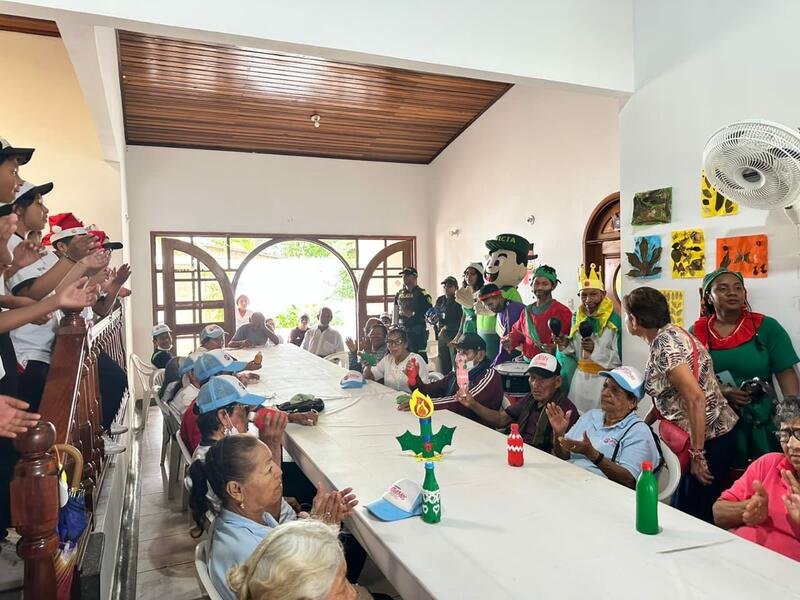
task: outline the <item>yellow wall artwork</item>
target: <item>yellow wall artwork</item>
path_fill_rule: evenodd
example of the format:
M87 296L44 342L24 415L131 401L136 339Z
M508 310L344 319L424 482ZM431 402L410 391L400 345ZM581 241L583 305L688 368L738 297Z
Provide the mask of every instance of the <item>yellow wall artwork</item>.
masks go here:
M738 214L739 208L737 203L725 197L712 186L706 176L704 171L701 171L701 210L702 216L706 218L722 216L729 216Z
M672 277L680 279L702 278L705 274L705 244L703 231L698 229L673 231L671 235L671 248L670 253L672 265Z
M666 298L669 306L671 323L682 328L684 325L684 292L681 290L674 290L660 289L661 294Z

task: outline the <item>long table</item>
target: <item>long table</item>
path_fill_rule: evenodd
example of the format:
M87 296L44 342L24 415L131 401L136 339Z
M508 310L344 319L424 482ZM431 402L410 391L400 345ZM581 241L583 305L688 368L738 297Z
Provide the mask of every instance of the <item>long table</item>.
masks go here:
M433 526L417 518L388 523L374 519L362 505L379 498L394 480L407 478L422 482L425 468L408 453L401 452L395 437L407 430L419 434L418 419L410 413L396 411L396 391L372 381L360 389L342 390L338 384L345 370L289 344L264 349L260 383L250 387L254 393L274 395L273 403L285 402L296 393L312 393L327 403L316 427L287 426L285 448L312 481L319 481L336 488L353 487L361 501L347 525L405 600L427 599L638 598L674 600L686 598L800 598L800 564L664 505L659 505L660 535L640 535L634 528L635 500L633 491L530 447L526 448L523 468L507 467L506 437L501 434L447 410L434 412L434 432L442 424L457 427L450 452L435 467L441 491L443 519ZM257 350L233 351L242 360L250 360Z

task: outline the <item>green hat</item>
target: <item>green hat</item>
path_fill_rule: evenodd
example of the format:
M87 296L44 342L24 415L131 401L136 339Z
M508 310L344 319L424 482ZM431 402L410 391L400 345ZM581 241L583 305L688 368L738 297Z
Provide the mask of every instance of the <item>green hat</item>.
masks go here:
M539 277L544 277L551 281L555 285L561 281L557 279L557 274L555 269L547 265L540 265L535 271L532 279Z
M490 253L500 249L515 251L518 264L526 264L528 260L528 253L531 246L527 239L516 234L499 234L495 239L486 241L485 244Z
M725 267L721 267L709 273L703 278L702 283L701 292L702 296L705 296L714 280L720 276L726 274L734 275L744 285L743 276L738 272L729 270Z

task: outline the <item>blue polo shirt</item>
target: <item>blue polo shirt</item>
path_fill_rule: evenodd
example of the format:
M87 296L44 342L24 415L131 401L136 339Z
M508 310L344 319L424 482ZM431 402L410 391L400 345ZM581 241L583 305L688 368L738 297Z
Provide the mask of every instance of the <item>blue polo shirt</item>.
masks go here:
M567 433L566 437L573 440L581 440L585 431L594 448L610 460L616 447L621 446L614 461L629 471L637 479L641 471L641 462L651 460L654 466L658 465L660 458L650 427L633 411L621 421L610 427L604 426L604 413L602 409L594 409L584 413ZM603 472L582 454L572 453L569 459L571 463L606 478Z
M224 508L215 519L211 528L208 564L210 578L220 596L226 600L237 600L227 584L227 572L233 566L242 564L247 561L258 545L265 538L278 526L278 522L268 513L264 513L264 525ZM295 514L286 501L282 500L280 523L295 519Z

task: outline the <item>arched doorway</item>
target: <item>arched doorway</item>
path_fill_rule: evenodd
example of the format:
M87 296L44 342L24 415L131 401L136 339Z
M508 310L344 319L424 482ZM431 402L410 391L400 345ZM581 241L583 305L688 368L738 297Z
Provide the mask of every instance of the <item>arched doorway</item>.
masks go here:
M620 192L615 192L603 199L594 210L587 223L584 233L584 261L586 265L593 263L602 267L604 283L608 296L615 305L615 309L619 314L621 306L618 282L620 275L620 259L621 253L620 230Z
M300 315L309 314L313 323L320 308L327 305L333 311L334 317L332 324L345 337L358 337L358 316L356 302L357 280L349 264L353 257L343 255L329 244L317 240L299 238L295 239L273 239L259 245L243 260L231 283L236 295L245 294L250 298L252 310L258 310L274 320L279 334L287 340L289 331L297 325Z

